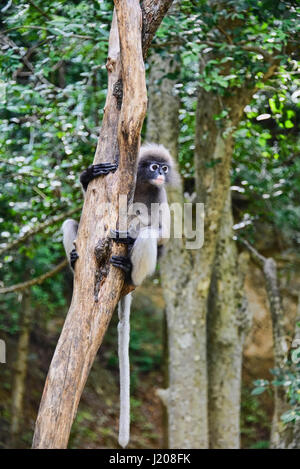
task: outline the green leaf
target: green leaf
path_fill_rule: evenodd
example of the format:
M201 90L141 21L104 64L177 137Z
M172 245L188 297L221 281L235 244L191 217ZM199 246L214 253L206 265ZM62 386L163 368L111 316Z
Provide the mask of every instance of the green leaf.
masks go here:
M266 389L266 387L259 387L255 388L251 391L251 395L259 395L263 393Z
M288 119L289 120L287 120L284 122L285 128L293 128L294 126L293 122L292 121Z

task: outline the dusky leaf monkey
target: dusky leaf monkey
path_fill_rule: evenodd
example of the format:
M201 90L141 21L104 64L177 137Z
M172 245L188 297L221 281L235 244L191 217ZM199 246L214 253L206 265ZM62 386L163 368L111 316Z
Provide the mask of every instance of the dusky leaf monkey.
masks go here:
M179 177L172 157L167 149L162 145L150 143L142 146L139 152L135 192L132 205L128 209L129 216L128 231L111 230L111 235L114 242L128 245L128 256L112 256L110 260L111 265L124 271L126 282L135 286L141 285L145 278L153 274L155 270L157 261L169 236L170 220L170 212L167 199L166 185L176 185ZM131 293L120 299L118 309L119 318L118 333L118 345L120 376L120 406L119 443L123 448L128 444L129 438L130 416L130 401L129 388L130 384L129 361L129 346ZM74 220L68 219L63 224L63 241L66 253L73 270L78 256L74 246L78 228L78 223ZM117 170L117 164L104 163L104 164L93 165L82 172L80 180L85 194L89 182L95 178Z

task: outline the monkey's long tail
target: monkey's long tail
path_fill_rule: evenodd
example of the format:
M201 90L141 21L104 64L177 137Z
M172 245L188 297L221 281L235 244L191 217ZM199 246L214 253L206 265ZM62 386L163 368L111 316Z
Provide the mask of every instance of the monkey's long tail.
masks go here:
M120 406L119 429L119 434L118 443L124 448L126 447L129 441L130 433L130 378L129 355L130 322L130 311L132 296L129 294L121 298L118 305L119 324L118 325L118 351L119 359L120 381Z

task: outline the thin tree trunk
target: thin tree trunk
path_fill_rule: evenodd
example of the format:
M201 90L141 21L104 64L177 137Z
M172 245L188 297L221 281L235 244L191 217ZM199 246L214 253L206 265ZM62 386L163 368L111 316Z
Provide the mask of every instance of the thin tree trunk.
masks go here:
M113 245L109 237L110 229L116 227L119 203L118 194L129 194L129 200L133 195L140 136L140 132L146 109L146 92L141 40L142 17L138 0L115 0L115 12L110 36L109 53L107 68L109 76L108 92L100 136L93 164L104 162L114 162L119 156L119 166L116 173L92 181L89 185L85 199L76 242L76 246L79 256L75 269L73 298L49 371L37 419L33 443L33 448L63 448L67 446L70 430L89 371L120 296L124 280L122 272L112 267L109 262L112 254L123 255L127 252L125 247ZM144 25L152 37L163 16L162 12L171 2L155 2L155 13L151 9L152 1L143 1L144 13ZM150 23L147 23L147 10L151 11Z
M238 449L240 445L240 412L241 380L243 345L246 333L250 326L251 322L244 293L244 281L249 257L247 253L238 254L236 245L232 238L233 234L232 229L233 221L231 207L231 196L229 191L222 217L210 293L208 320L208 361L209 383L209 419L210 447L214 449L226 449L231 448Z
M32 318L30 290L26 290L23 294L22 301L22 311L21 326L18 340L16 361L14 367L14 376L12 394L11 426L10 430L11 436L11 447L15 449L17 444L23 419L23 412L25 385L27 373L27 362L29 350L29 344Z
M271 257L265 260L263 267L263 271L265 276L267 292L270 306L272 322L273 341L274 347L274 362L275 368L282 370L286 362L288 350L288 345L286 339L286 332L284 322L284 312L282 308L281 298L279 290L277 275L277 267L275 262ZM271 435L271 446L273 449L286 448L289 437L286 431L285 425L281 419L281 415L288 409L286 391L281 387L275 386L274 393L274 410Z
M291 442L288 447L290 449L300 449L300 423L298 419L293 425L292 430L292 435ZM298 303L296 316L295 321L295 331L294 340L297 347L299 347L300 345L300 294L298 298ZM295 370L296 372L299 371Z
M288 351L288 344L286 338L286 332L284 322L284 313L278 283L276 262L271 258L266 258L260 254L257 250L246 241L242 241L251 253L255 262L256 262L262 267L265 279L267 294L269 302L272 322L273 343L274 353L274 368L282 372L286 363ZM281 419L282 414L288 410L288 405L286 391L282 386L275 386L274 393L274 409L271 433L271 447L274 449L287 449L291 439L291 430L290 426L286 426Z

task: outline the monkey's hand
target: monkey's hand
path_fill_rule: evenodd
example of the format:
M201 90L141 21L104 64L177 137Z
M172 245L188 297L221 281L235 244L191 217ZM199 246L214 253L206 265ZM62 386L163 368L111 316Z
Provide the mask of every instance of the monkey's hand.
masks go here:
M114 267L119 268L125 272L125 282L129 284L133 284L132 281L131 277L132 267L132 263L129 257L123 256L112 256L110 260L110 262Z
M70 252L70 264L73 270L74 270L75 264L77 260L79 257L77 252L75 248Z
M113 241L119 244L133 245L136 239L130 236L129 232L125 231L112 230L111 228L111 237Z
M109 172L115 172L119 166L115 163L102 163L95 165L91 165L81 173L80 177L80 181L83 187L84 191L86 191L88 186L89 182L98 177L101 176L109 174Z

